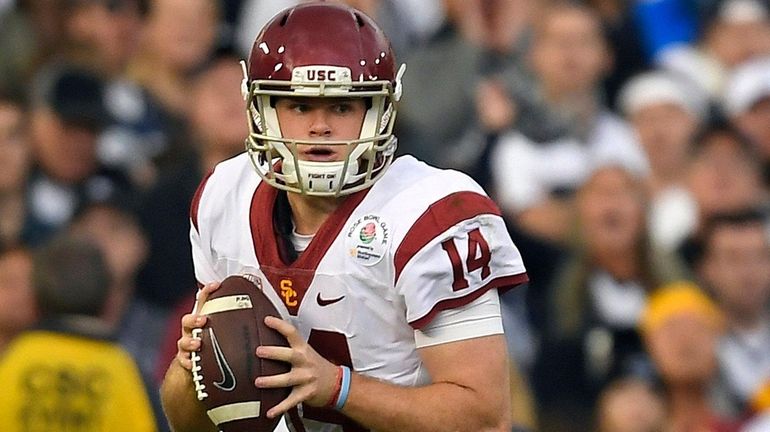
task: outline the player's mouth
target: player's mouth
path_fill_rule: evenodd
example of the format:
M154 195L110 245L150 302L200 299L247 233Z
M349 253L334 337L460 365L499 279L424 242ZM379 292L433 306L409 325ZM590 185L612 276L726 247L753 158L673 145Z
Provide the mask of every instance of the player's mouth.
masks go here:
M303 157L304 160L315 161L335 161L340 159L340 153L339 149L335 149L335 146L328 146L314 145L312 146L304 146L307 148L301 149L300 153Z

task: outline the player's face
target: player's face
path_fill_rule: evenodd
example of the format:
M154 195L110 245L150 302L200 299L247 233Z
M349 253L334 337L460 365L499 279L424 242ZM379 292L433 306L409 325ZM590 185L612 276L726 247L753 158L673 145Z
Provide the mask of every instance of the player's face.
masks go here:
M279 121L283 138L300 140L327 141L355 140L359 138L361 129L366 111L366 103L360 98L320 98L298 97L296 98L281 98L276 101L275 107ZM336 161L343 160L348 152L345 146L299 145L297 151L300 160L321 161Z

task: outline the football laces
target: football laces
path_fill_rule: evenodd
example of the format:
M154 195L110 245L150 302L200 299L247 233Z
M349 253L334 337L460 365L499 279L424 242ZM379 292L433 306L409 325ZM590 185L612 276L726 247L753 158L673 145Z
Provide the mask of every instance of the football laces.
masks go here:
M193 351L191 355L192 366L191 370L196 393L198 401L202 401L208 397L208 393L205 392L206 386L203 382L204 378L201 372L202 368L199 364L201 358L197 351ZM200 341L203 330L202 328L194 328L192 331L192 337Z

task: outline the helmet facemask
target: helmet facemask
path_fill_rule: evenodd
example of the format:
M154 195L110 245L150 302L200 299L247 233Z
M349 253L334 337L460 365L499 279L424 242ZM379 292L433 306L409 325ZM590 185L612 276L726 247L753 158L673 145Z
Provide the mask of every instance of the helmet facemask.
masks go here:
M394 83L388 80L379 80L375 77L352 79L350 69L325 65L297 67L292 71L291 81L265 80L249 80L245 63L241 62L245 75L242 87L246 101L249 130L246 147L255 168L264 181L277 188L292 192L315 196L340 196L349 194L369 187L382 176L392 161L397 145L397 140L393 133L397 104L401 94L401 78L405 70L404 64L399 70ZM272 102L277 97L305 97L366 98L367 108L358 139L350 140L304 140L284 138L281 131L277 113ZM345 146L344 159L337 161L313 161L301 160L298 155L298 145Z

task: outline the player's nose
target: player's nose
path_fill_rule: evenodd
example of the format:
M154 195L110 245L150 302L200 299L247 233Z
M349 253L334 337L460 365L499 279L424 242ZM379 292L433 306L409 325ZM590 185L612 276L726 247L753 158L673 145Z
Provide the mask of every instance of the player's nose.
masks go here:
M327 137L331 137L332 133L332 128L328 118L328 115L321 110L317 110L312 116L309 128L309 133L311 138Z

